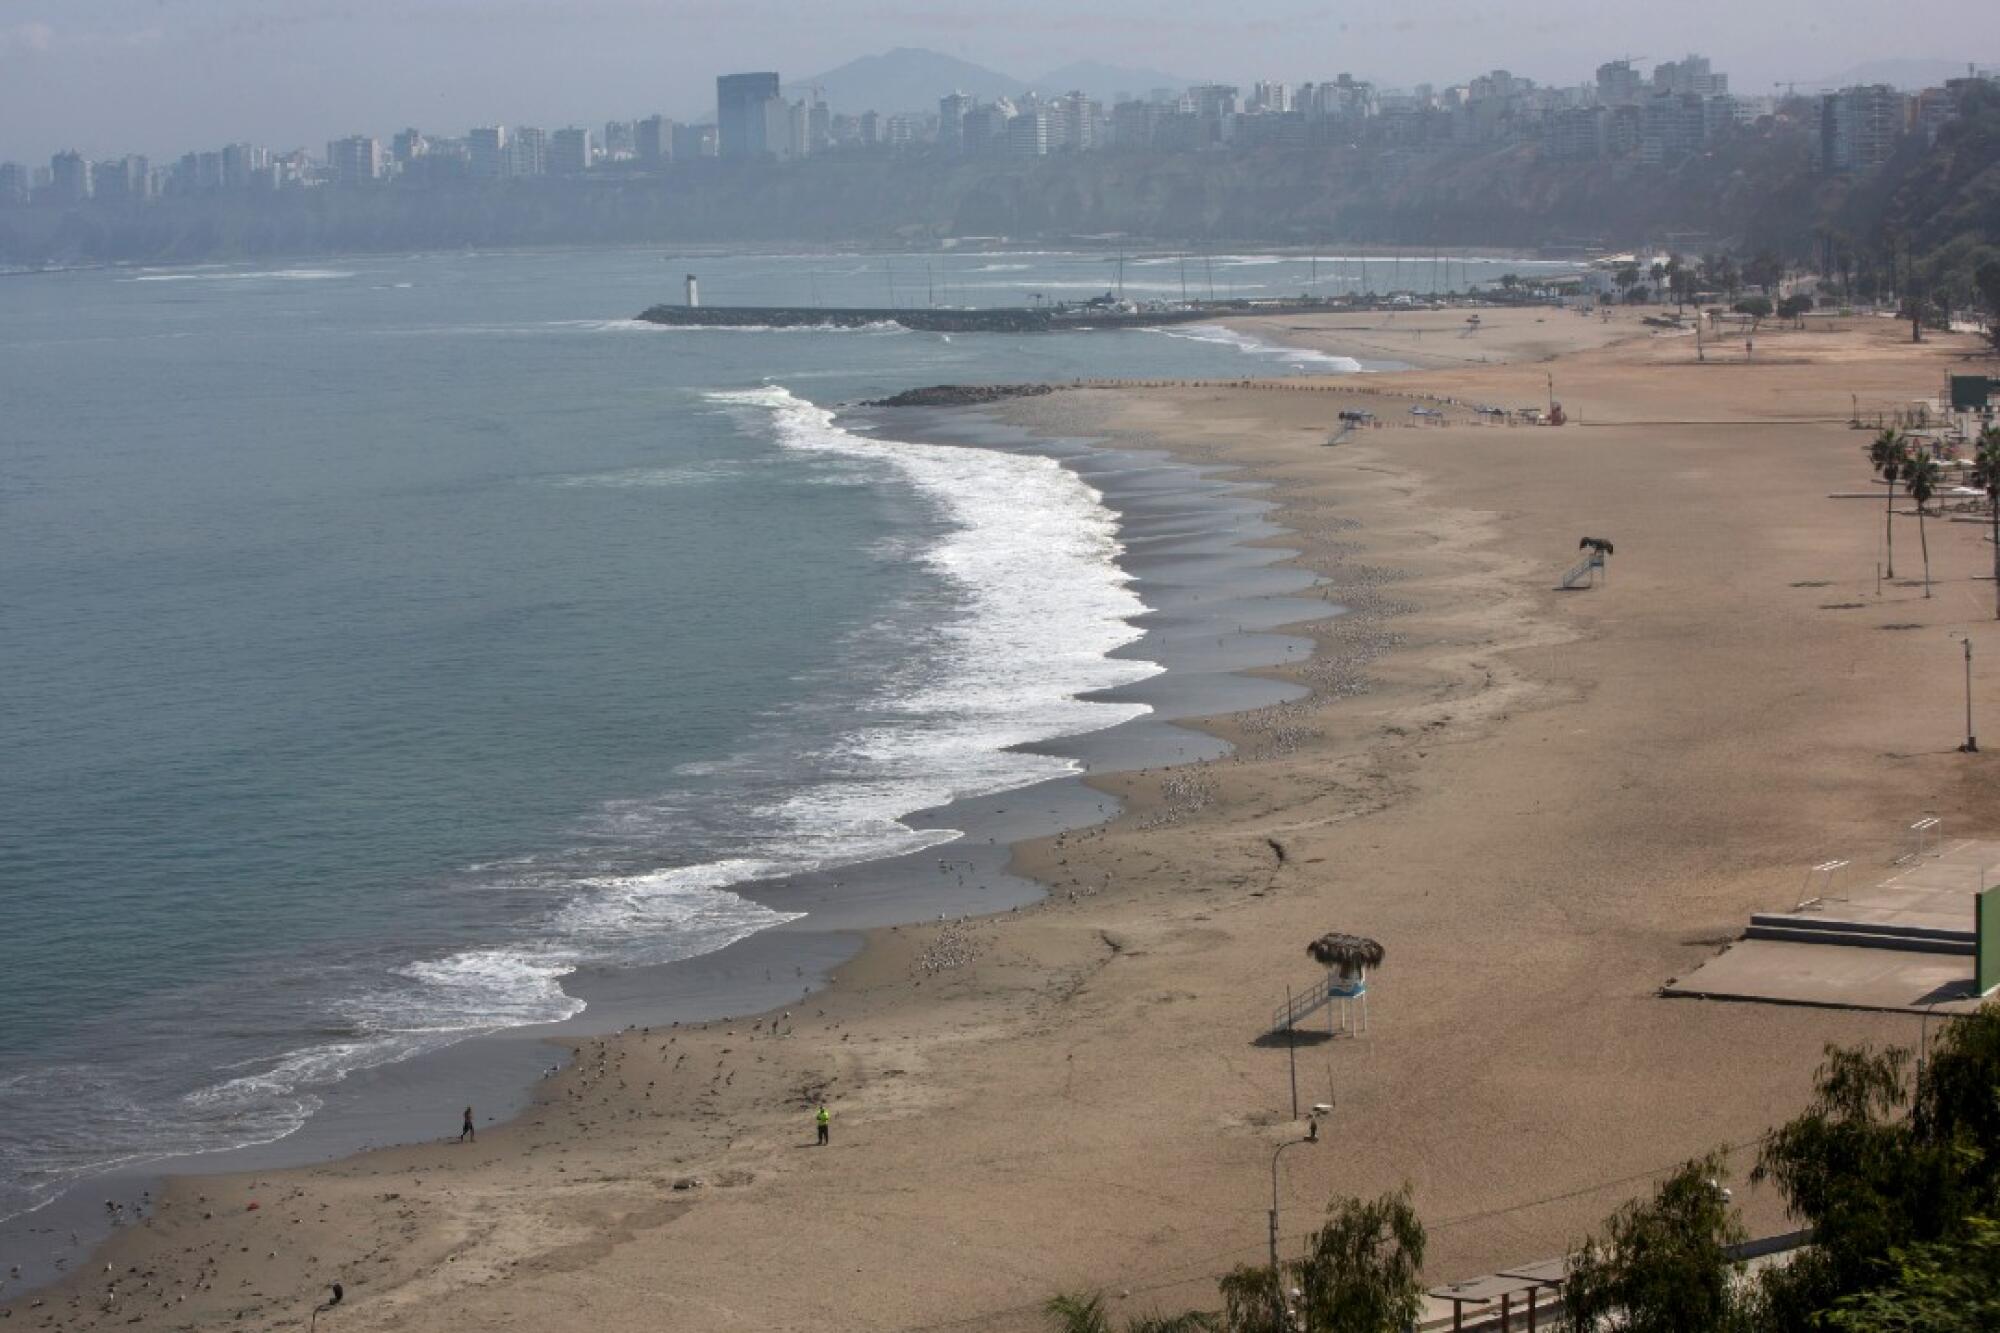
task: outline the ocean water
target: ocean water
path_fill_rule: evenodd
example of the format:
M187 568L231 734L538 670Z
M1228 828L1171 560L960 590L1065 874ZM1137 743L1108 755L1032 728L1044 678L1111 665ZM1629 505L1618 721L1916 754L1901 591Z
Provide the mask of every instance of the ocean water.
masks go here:
M905 853L955 836L901 818L958 797L1007 790L1062 773L1065 762L1011 747L1114 725L1140 707L1078 699L1158 669L1125 654L1141 604L1118 565L1118 521L1086 484L1048 458L891 439L842 427L837 404L934 382L1339 372L1363 366L1200 327L1157 333L938 336L900 330L664 330L630 319L698 272L707 302L1010 304L1116 280L1102 255L675 255L622 253L428 256L291 266L82 272L0 280L0 1219L20 1214L105 1169L284 1137L346 1076L494 1030L564 1020L583 1007L563 982L579 966L652 964L709 952L786 919L740 892L748 883ZM1197 282L1244 295L1338 284L1339 266L1266 256L1213 256ZM1124 279L1176 290L1190 260L1127 259Z

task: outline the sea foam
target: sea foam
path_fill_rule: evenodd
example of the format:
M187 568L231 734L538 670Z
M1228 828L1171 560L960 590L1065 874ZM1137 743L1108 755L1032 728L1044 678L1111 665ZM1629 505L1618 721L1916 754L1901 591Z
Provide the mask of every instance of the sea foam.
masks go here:
M1152 330L1166 336L1233 347L1247 355L1266 358L1303 369L1334 373L1357 373L1364 369L1357 359L1312 350L1273 344L1219 325L1196 324L1174 328Z

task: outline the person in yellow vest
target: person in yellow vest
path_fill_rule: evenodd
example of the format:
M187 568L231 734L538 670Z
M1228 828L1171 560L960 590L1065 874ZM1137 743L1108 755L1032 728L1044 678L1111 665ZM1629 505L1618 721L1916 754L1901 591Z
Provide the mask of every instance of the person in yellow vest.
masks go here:
M825 1105L821 1104L818 1108L815 1118L817 1129L817 1145L822 1146L828 1145L829 1141L830 1113Z

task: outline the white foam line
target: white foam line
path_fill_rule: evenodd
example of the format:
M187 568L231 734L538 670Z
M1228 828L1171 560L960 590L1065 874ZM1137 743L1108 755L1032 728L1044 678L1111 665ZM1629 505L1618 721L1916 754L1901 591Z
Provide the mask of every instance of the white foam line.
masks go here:
M918 557L959 592L964 610L946 620L903 668L886 676L870 714L832 757L859 781L827 783L793 799L786 819L889 831L890 818L968 796L1010 789L1076 769L1071 761L1019 752L1015 747L1109 727L1148 711L1143 704L1088 702L1078 696L1156 675L1158 664L1111 657L1110 652L1142 636L1130 621L1147 610L1118 562L1117 519L1087 483L1051 458L994 450L925 444L857 434L836 425L832 413L775 386L709 397L769 417L783 446L809 456L865 460L890 467L940 511L950 529Z
M1312 350L1272 344L1220 325L1196 324L1155 330L1165 336L1232 347L1248 355L1274 359L1297 367L1322 369L1338 373L1357 373L1364 369L1357 359Z

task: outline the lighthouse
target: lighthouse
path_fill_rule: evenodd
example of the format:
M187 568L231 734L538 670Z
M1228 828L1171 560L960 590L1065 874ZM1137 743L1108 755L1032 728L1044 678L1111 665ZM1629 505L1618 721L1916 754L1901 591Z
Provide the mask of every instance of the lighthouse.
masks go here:
M686 304L688 308L697 308L699 304L698 285L696 276L688 273L685 277L685 288Z

